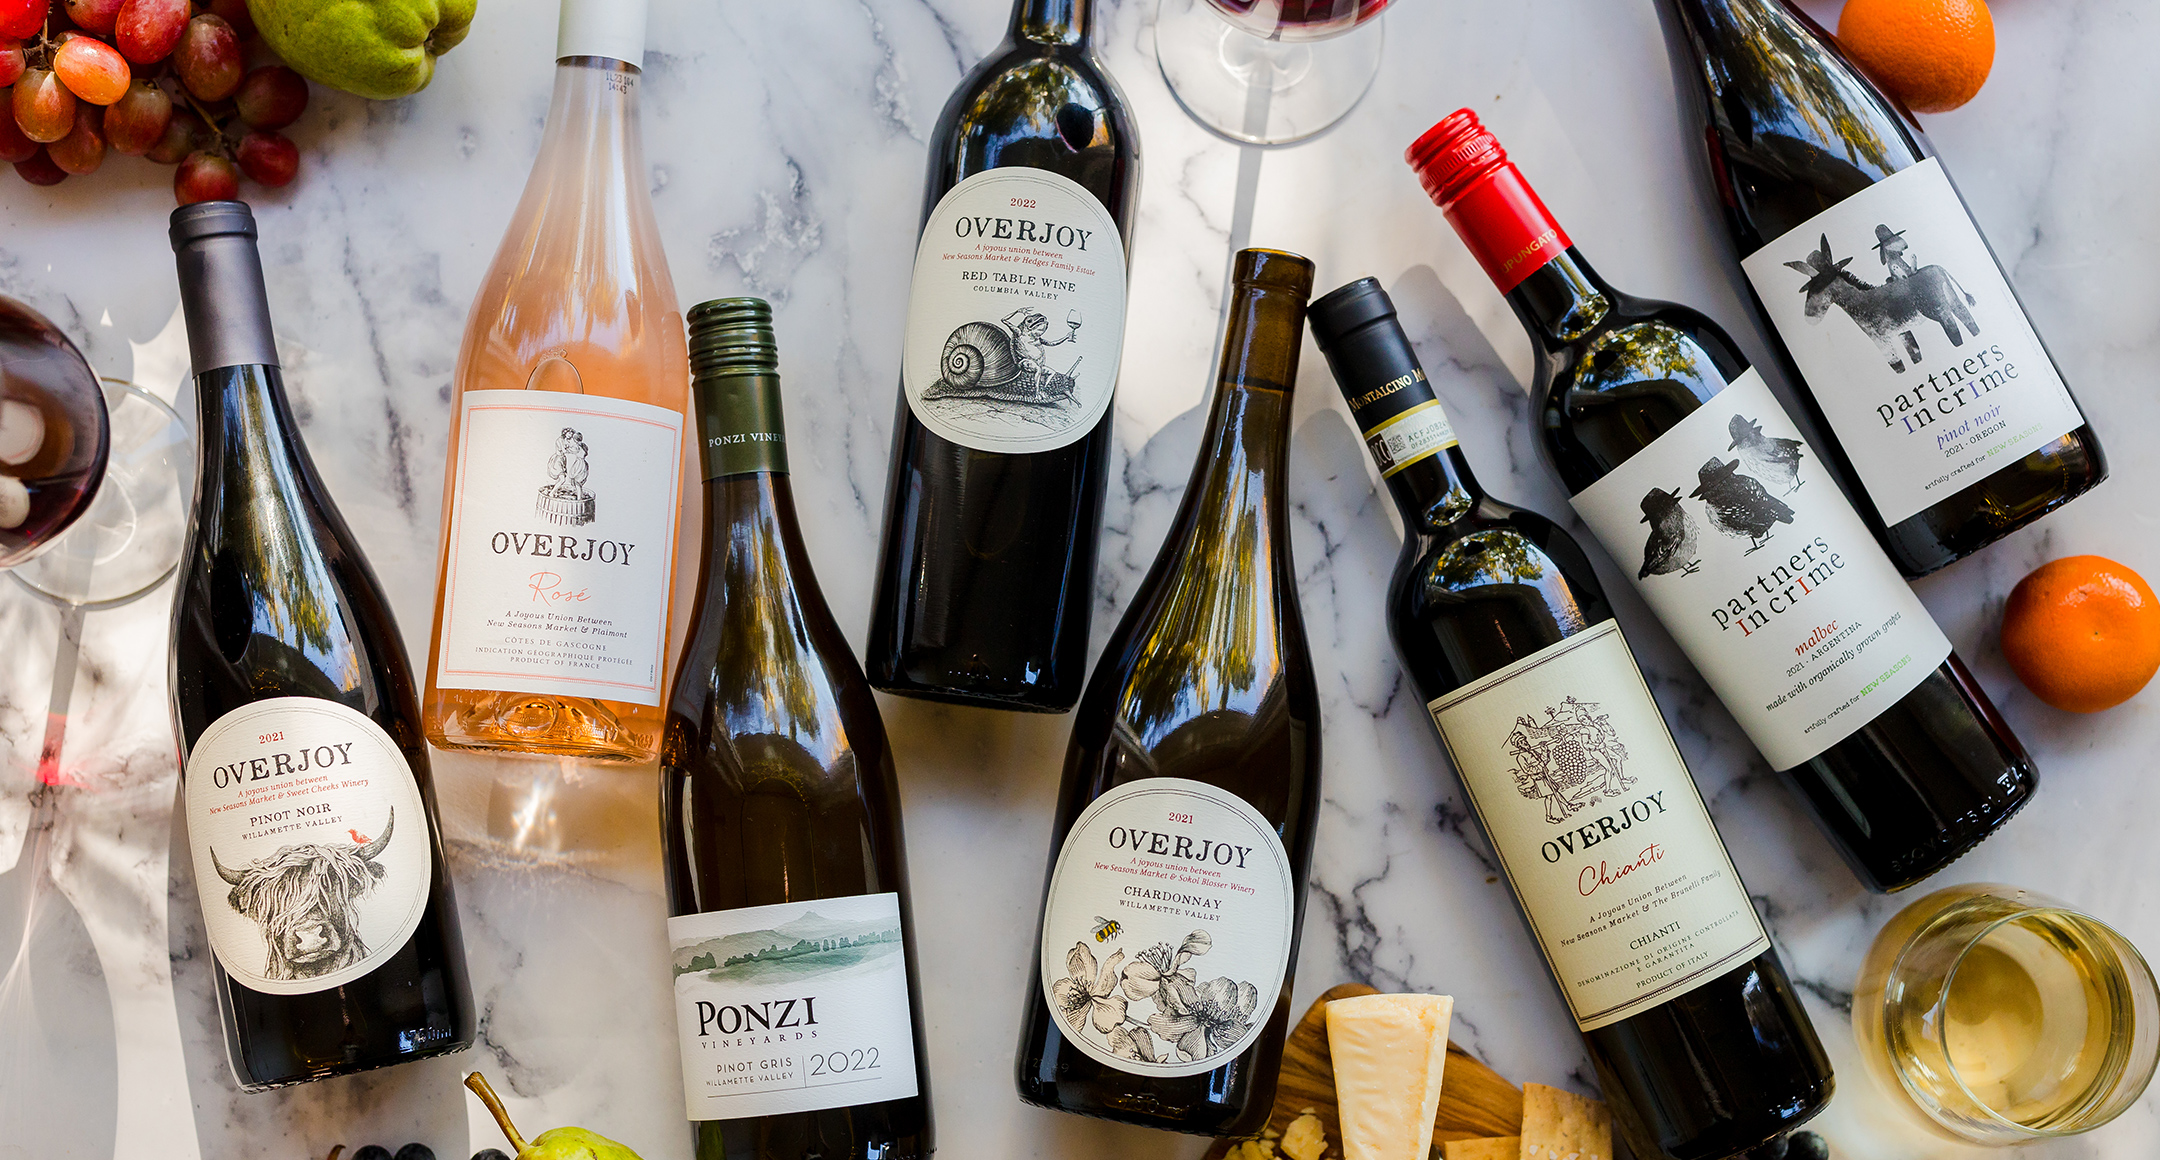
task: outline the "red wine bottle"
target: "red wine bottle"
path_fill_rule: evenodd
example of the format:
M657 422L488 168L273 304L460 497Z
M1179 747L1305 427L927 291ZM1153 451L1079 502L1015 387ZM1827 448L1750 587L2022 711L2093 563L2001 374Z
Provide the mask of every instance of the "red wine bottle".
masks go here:
M412 674L382 589L314 469L287 403L272 336L252 214L243 202L217 201L182 206L170 218L200 416L196 494L180 568L172 637L172 698L183 761L181 797L231 1065L242 1088L253 1091L451 1053L471 1045L476 1023Z
M1335 290L1312 305L1313 330L1403 518L1408 534L1387 589L1389 634L1433 719L1526 922L1579 1026L1622 1135L1640 1160L1704 1160L1727 1157L1771 1140L1820 1111L1834 1089L1832 1071L1581 548L1549 518L1490 498L1476 481L1383 288L1370 277Z
M1690 138L1701 139L1739 264L1793 385L1855 489L1861 512L1906 576L1927 575L2027 525L2099 484L2108 469L2099 443L1955 188L1910 113L1875 86L1822 29L1786 0L1660 0Z
M1083 685L1126 304L1126 260L1140 176L1137 138L1122 95L1089 44L1092 0L1016 0L1008 39L966 77L949 100L932 136L923 222L910 292L892 463L866 663L871 684L890 693L1013 709L1062 712L1074 706Z
M1871 890L1895 891L1930 876L1989 835L2028 801L2037 783L2030 759L1826 471L1818 456L1728 336L1700 312L1616 291L1590 267L1496 141L1467 109L1435 124L1406 154L1426 188L1513 307L1536 349L1533 399L1543 451L1571 493L1573 506L1769 762L1796 787L1855 872Z

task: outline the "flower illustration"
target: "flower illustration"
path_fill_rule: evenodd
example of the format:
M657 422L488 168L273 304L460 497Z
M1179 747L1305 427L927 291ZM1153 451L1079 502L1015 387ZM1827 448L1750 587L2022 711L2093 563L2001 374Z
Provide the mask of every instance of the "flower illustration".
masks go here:
M1084 942L1078 942L1066 957L1068 977L1053 982L1052 995L1059 1014L1075 1033L1081 1033L1090 1018L1097 1030L1106 1034L1122 1030L1126 1015L1127 999L1117 993L1120 967L1126 957L1122 950L1115 952L1098 972L1096 959Z
M1194 987L1180 979L1160 991L1157 998L1158 1012L1147 1019L1151 1033L1174 1044L1178 1052L1188 1061L1200 1061L1227 1050L1241 1041L1250 1030L1250 1018L1257 1006L1258 992L1254 984L1234 982L1223 976Z
M1159 990L1171 980L1180 980L1189 985L1196 982L1196 972L1182 965L1193 953L1194 939L1202 940L1201 951L1206 949L1208 941L1204 932L1196 932L1185 940L1183 949L1174 952L1167 943L1160 943L1139 952L1138 956L1124 967L1121 980L1124 993L1129 1000L1140 1001L1155 997Z

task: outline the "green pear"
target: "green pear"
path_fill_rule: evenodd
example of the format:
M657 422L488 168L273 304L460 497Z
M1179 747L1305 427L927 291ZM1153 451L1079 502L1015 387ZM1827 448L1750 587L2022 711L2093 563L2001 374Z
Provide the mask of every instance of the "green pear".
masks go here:
M436 58L462 42L474 17L477 0L248 0L249 11L264 42L291 66L309 79L371 99L386 100L405 96L424 88L432 78Z
M584 1128L562 1127L551 1129L528 1141L520 1135L500 1101L482 1075L475 1071L465 1078L465 1085L477 1094L496 1120L515 1152L515 1160L641 1160L632 1149Z

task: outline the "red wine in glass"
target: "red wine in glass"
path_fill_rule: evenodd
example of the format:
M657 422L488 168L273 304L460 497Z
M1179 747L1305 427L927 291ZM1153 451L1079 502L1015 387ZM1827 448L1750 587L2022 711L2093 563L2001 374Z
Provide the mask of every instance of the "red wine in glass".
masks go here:
M1338 35L1379 14L1390 0L1208 0L1220 13L1234 24L1258 36L1289 41L1322 39Z
M65 335L22 302L0 295L0 570L22 563L37 555L87 510L106 468L110 443L108 417L101 384L83 356Z

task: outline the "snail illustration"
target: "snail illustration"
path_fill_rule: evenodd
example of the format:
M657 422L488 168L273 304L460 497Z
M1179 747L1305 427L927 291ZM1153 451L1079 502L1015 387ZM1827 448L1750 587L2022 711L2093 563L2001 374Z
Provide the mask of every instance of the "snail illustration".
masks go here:
M943 379L950 388L961 391L1005 388L1021 377L1022 368L1013 348L1012 335L1006 328L995 323L973 321L962 324L954 330L945 345L941 361Z
M1078 361L1062 372L1046 366L1047 348L1076 340L1082 323L1077 309L1069 313L1064 336L1048 338L1049 320L1038 311L1022 307L999 322L971 321L956 327L947 340L940 361L941 380L936 384L937 393L1033 403L1053 403L1072 398Z

